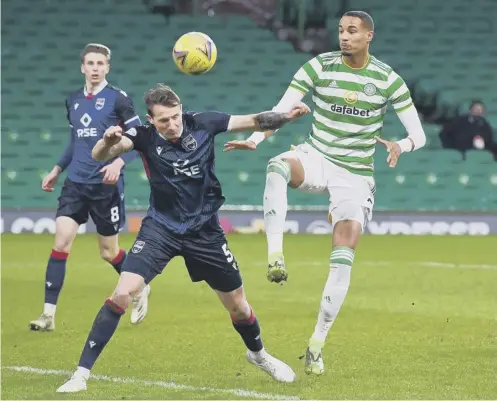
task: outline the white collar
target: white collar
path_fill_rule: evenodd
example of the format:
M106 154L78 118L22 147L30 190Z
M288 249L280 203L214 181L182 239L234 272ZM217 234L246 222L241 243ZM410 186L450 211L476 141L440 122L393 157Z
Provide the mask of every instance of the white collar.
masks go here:
M108 84L107 80L104 79L101 83L92 93L93 96L97 95L100 92L105 88ZM84 89L84 95L87 96L88 96L89 92L88 94L86 87L86 83Z

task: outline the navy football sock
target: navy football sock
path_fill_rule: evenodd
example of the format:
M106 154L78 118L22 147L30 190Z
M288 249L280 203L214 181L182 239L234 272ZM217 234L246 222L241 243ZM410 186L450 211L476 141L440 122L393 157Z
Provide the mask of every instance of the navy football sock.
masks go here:
M78 366L91 370L102 351L113 335L119 323L121 317L125 311L117 306L109 299L107 299L95 318L93 325L82 352Z
M263 345L262 340L260 335L261 333L259 323L252 310L250 317L246 320L236 321L232 316L233 325L236 331L239 333L248 349L255 352L261 351L263 349Z
M52 250L48 263L46 271L45 288L45 303L48 304L56 305L64 280L66 268L66 264L68 253Z

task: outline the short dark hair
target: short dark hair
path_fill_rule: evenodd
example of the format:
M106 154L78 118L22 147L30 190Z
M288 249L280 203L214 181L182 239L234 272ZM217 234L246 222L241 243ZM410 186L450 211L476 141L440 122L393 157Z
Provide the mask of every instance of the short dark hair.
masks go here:
M363 11L347 11L342 17L347 16L360 18L363 23L370 31L374 31L374 22L372 18L367 12Z
M145 105L146 103L148 113L151 115L151 110L154 105L160 105L168 107L175 107L181 103L180 99L176 93L168 86L164 84L160 83L154 87L150 89L145 93L144 99Z
M476 105L482 105L480 106L485 107L485 103L482 100L478 99L473 99L471 102L470 108L471 108Z
M97 53L102 54L107 57L106 58L108 62L110 61L111 57L111 50L106 46L102 44L94 43L88 43L81 52L80 56L81 58L81 62L84 63L85 57L87 54L92 53Z

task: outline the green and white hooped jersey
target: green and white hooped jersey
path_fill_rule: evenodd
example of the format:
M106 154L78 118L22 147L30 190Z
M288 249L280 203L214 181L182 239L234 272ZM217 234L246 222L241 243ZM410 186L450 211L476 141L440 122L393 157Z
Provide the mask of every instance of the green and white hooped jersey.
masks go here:
M343 62L340 51L321 54L303 65L295 75L289 86L305 93L312 90L314 108L312 130L306 142L316 149L332 162L356 174L372 177L374 168L373 157L375 149L375 137L380 136L388 101L398 113L413 105L409 90L402 78L389 67L372 56L363 68L355 69L348 66Z

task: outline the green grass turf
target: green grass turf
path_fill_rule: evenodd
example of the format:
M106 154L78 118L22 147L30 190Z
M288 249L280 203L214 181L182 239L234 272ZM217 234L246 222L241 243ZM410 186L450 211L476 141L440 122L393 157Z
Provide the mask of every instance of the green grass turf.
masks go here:
M330 237L324 236L288 235L285 239L285 256L290 275L287 285L280 286L266 282L265 236L229 236L229 243L242 272L248 297L261 323L263 338L268 351L290 364L298 375L297 383L279 384L246 362L244 347L215 294L203 283L191 284L181 258L176 258L153 283L148 317L138 326L131 326L128 313L123 317L115 335L94 368L94 374L135 379L129 383L89 380L87 392L74 395L56 395L55 390L68 377L62 373L46 374L13 371L8 367L17 366L70 371L74 369L96 313L117 282L117 276L111 267L99 259L96 238L91 235L78 236L68 261L66 280L59 300L55 333L29 332L27 323L42 312L46 260L53 243L52 236L2 235L2 399L248 399L277 394L310 399L497 399L497 266L497 237L444 237L364 236L355 258L350 290L339 316L331 331L324 352L326 371L323 377L311 377L304 374L302 356L314 327L322 291L329 269ZM171 381L192 388L164 387L139 381ZM133 236L123 235L120 242L127 250L133 242ZM222 392L215 389L243 389L265 394Z

